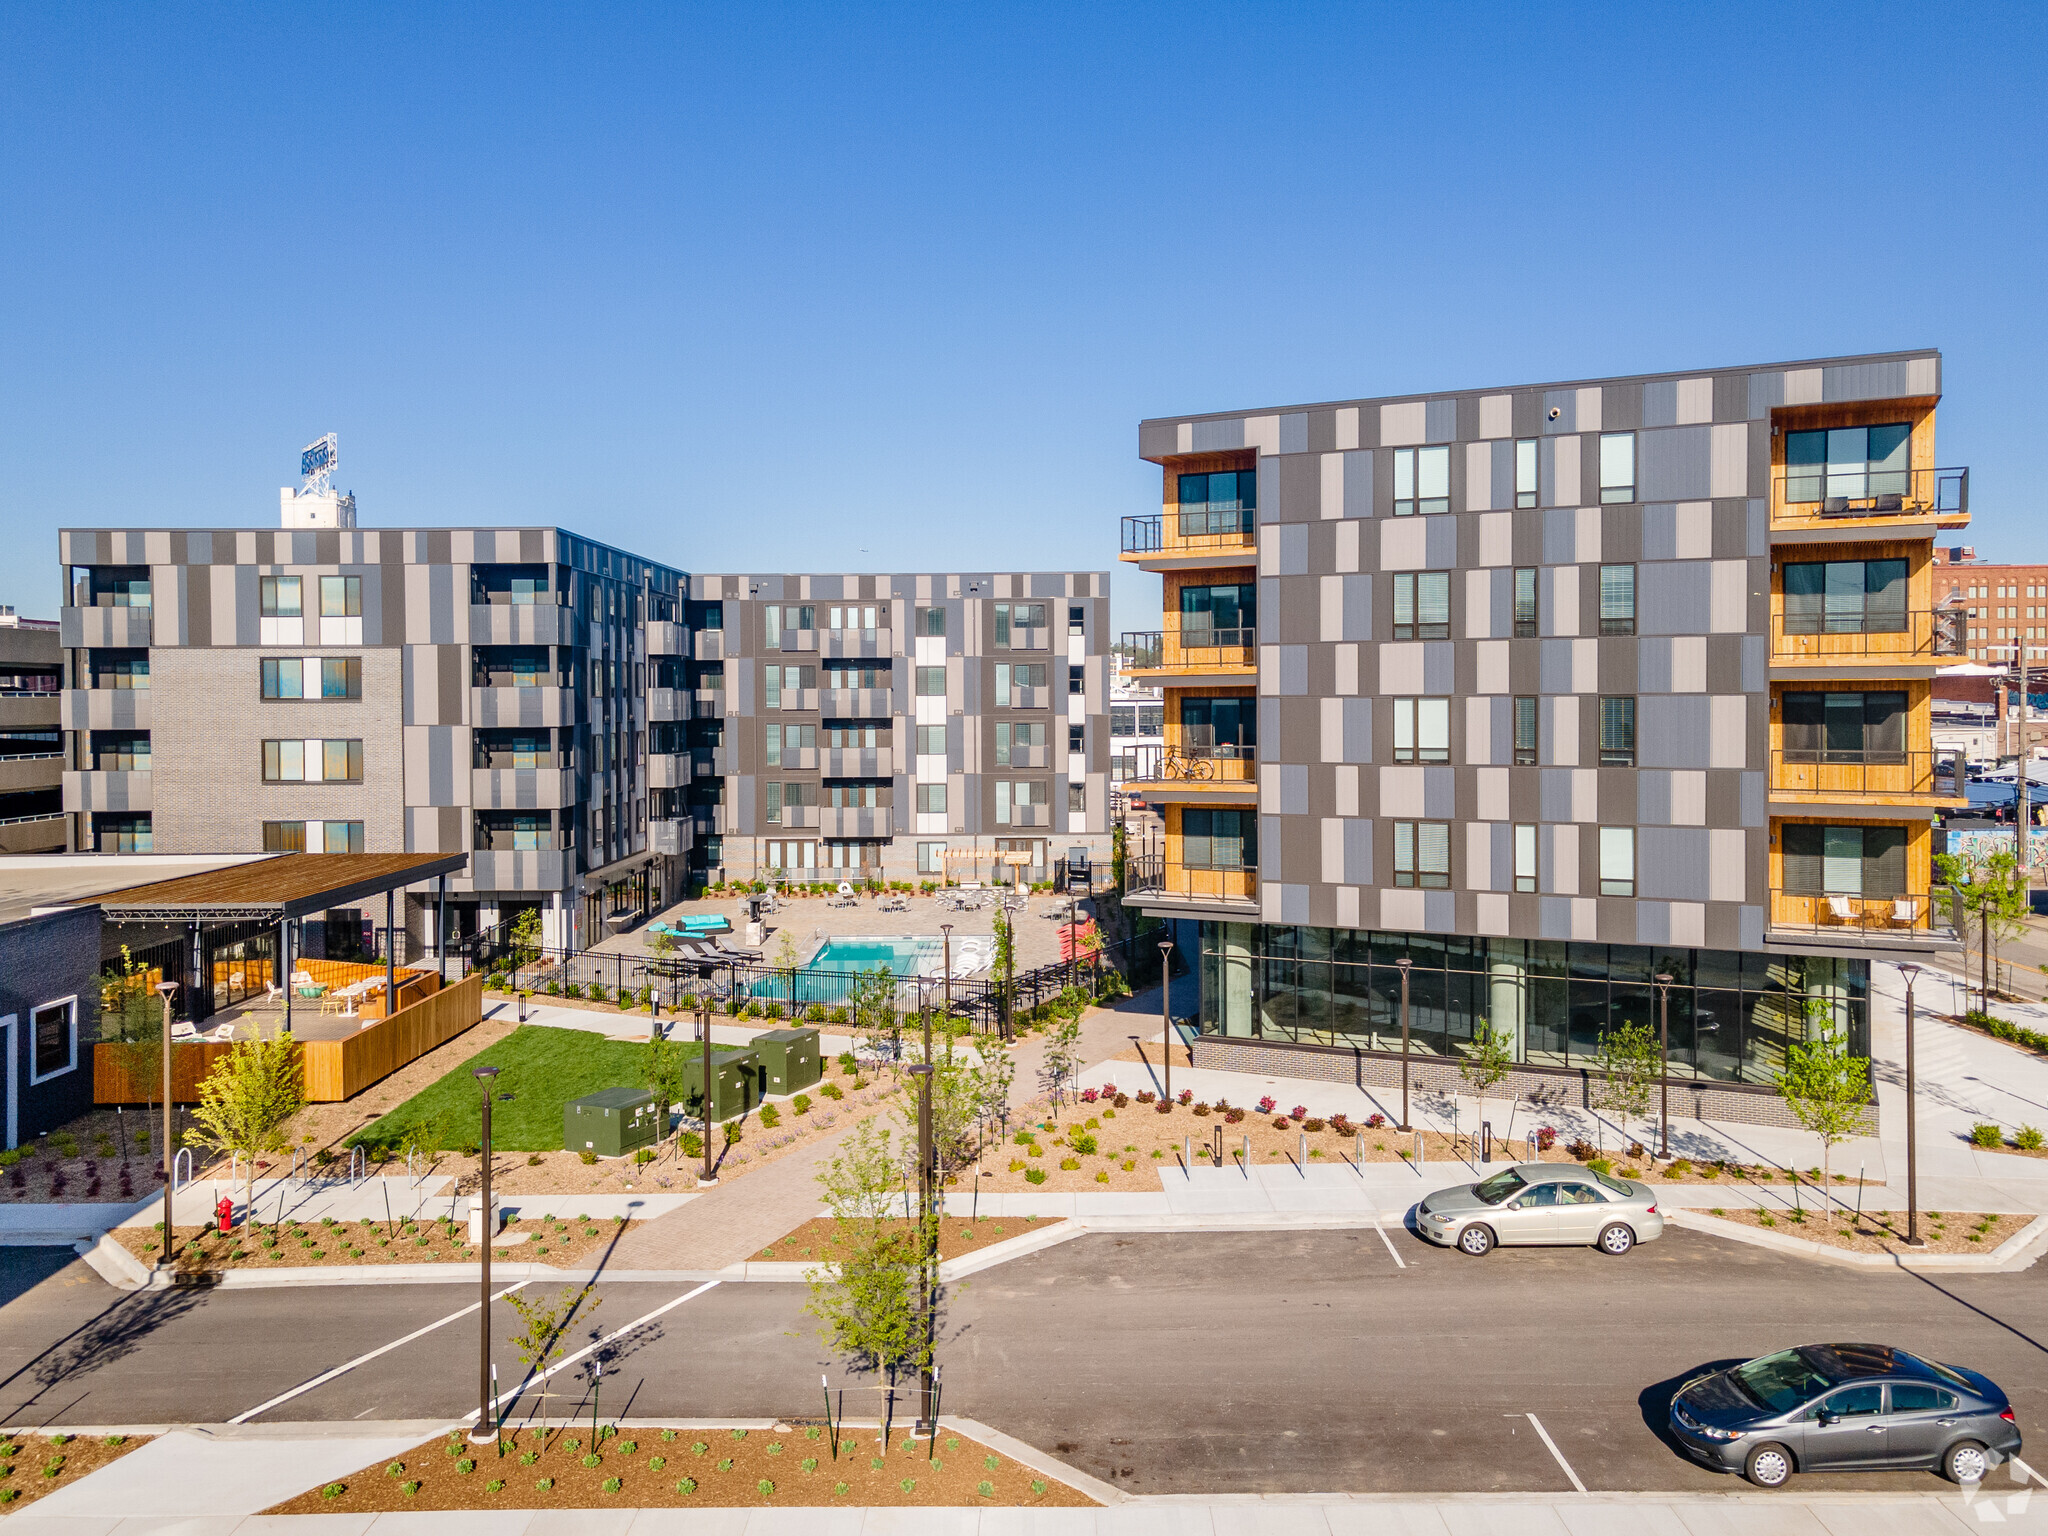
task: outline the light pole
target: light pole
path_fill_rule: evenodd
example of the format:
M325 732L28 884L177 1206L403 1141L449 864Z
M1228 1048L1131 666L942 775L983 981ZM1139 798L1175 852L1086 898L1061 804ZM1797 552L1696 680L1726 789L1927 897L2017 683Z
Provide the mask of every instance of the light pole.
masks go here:
M156 985L163 1007L161 1057L162 1061L164 1201L164 1246L162 1263L167 1267L174 1262L175 1242L173 1219L173 1176L174 1166L172 1144L173 1129L172 1088L172 1033L171 1000L177 984L166 981Z
M1921 1247L1925 1245L1917 1230L1917 1122L1915 1044L1915 1003L1914 988L1921 966L1908 962L1897 966L1906 983L1905 1035L1906 1152L1907 1162L1908 1223L1907 1242L1909 1247Z
M494 1065L472 1069L481 1089L481 1167L479 1241L481 1262L480 1295L479 1417L468 1438L474 1443L495 1443L499 1435L491 1396L491 1337L490 1318L491 1256L495 1225L491 1188L493 1090L500 1069ZM505 1094L500 1097L509 1100L513 1095Z
M934 1217L935 1181L932 1111L933 1054L932 1029L929 1009L920 1009L923 1022L923 1060L911 1070L919 1078L920 1093L918 1113L919 1158L919 1312L922 1337L920 1384L922 1404L918 1431L927 1438L936 1437L936 1423L932 1402L932 1352L934 1344L933 1269L935 1226Z
M1173 942L1169 939L1159 941L1162 971L1161 980L1162 1002L1162 1024L1165 1061L1165 1097L1171 1103L1172 1029L1170 1007L1170 958Z
M953 924L942 922L942 960L945 1009L950 1023L952 1011L951 971L950 956L950 935ZM929 1043L929 1028L927 1024L927 1042L926 1061L930 1060Z
M1653 978L1659 988L1660 1048L1660 1146L1659 1157L1668 1161L1670 1157L1669 1140L1668 1010L1669 989L1674 979L1671 974L1659 972Z
M698 1183L700 1188L713 1186L718 1182L714 1172L712 1154L712 1098L713 1076L712 1070L711 1017L708 982L713 968L707 964L700 970L700 978L706 981L705 995L699 998L698 1014L701 1060L701 1111L700 1116L703 1164ZM736 979L736 971L729 965L729 975Z
M1400 1009L1402 1117L1400 1129L1404 1132L1410 1131L1410 1083L1409 1060L1410 1026L1410 974L1412 961L1404 955L1395 962L1400 975L1401 997Z
M1069 899L1068 945L1065 957L1066 963L1065 981L1070 987L1073 983L1073 971L1076 954L1075 938L1076 934L1076 904L1070 888Z

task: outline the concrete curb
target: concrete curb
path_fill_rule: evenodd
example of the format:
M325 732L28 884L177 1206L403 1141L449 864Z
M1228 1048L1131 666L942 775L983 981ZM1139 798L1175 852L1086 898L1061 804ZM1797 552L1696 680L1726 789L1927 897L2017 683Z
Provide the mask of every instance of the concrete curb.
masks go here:
M953 1429L988 1446L990 1450L1007 1457L1050 1479L1063 1483L1107 1506L1131 1503L1131 1496L1110 1484L1094 1478L984 1423L963 1417L941 1414L940 1427Z
M1992 1252L1980 1254L1929 1254L1918 1256L1858 1253L1839 1249L1815 1241L1754 1228L1676 1206L1666 1212L1666 1220L1673 1225L1828 1264L1861 1269L1897 1269L1983 1273L2021 1271L2034 1265L2048 1233L2048 1216L2038 1217Z
M111 1285L123 1290L136 1290L147 1286L151 1277L151 1269L108 1234L102 1234L95 1240L81 1240L72 1245L90 1267Z

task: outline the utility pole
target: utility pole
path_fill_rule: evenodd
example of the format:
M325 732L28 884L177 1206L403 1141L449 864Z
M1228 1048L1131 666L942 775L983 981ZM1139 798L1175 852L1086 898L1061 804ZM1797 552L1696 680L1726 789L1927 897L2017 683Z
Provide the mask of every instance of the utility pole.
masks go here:
M923 1060L911 1070L919 1078L920 1092L918 1113L920 1213L919 1250L919 1312L922 1341L920 1372L921 1409L918 1433L930 1439L936 1435L936 1418L933 1408L933 1386L932 1355L935 1342L935 1253L936 1223L934 1205L937 1188L935 1176L932 1114L933 1052L932 1026L929 1009L921 1009L923 1024Z
M469 1437L472 1443L495 1443L499 1437L491 1390L491 1349L490 1304L492 1243L496 1227L491 1188L493 1090L499 1070L495 1065L472 1069L481 1087L481 1165L479 1238L480 1260L479 1418Z

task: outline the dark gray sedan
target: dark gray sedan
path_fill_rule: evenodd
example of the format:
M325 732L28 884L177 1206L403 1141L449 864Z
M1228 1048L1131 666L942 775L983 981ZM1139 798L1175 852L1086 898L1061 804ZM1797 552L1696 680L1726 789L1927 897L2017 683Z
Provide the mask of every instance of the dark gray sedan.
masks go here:
M2007 1395L1981 1373L1933 1362L1884 1345L1847 1343L1800 1346L1693 1379L1674 1395L1668 1416L1672 1435L1695 1460L1716 1471L1739 1472L1766 1489L1782 1486L1795 1471L1937 1470L1956 1483L1978 1482L2000 1459L2018 1454L2022 1439Z

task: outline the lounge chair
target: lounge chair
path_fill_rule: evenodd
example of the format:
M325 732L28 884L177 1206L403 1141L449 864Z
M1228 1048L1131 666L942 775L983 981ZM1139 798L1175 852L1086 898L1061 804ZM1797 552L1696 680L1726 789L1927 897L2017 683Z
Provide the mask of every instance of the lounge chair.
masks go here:
M1835 923L1854 924L1858 915L1851 897L1840 895L1825 897L1829 914Z
M1915 925L1917 918L1917 903L1911 898L1902 897L1893 899L1891 918L1892 926L1910 927Z

